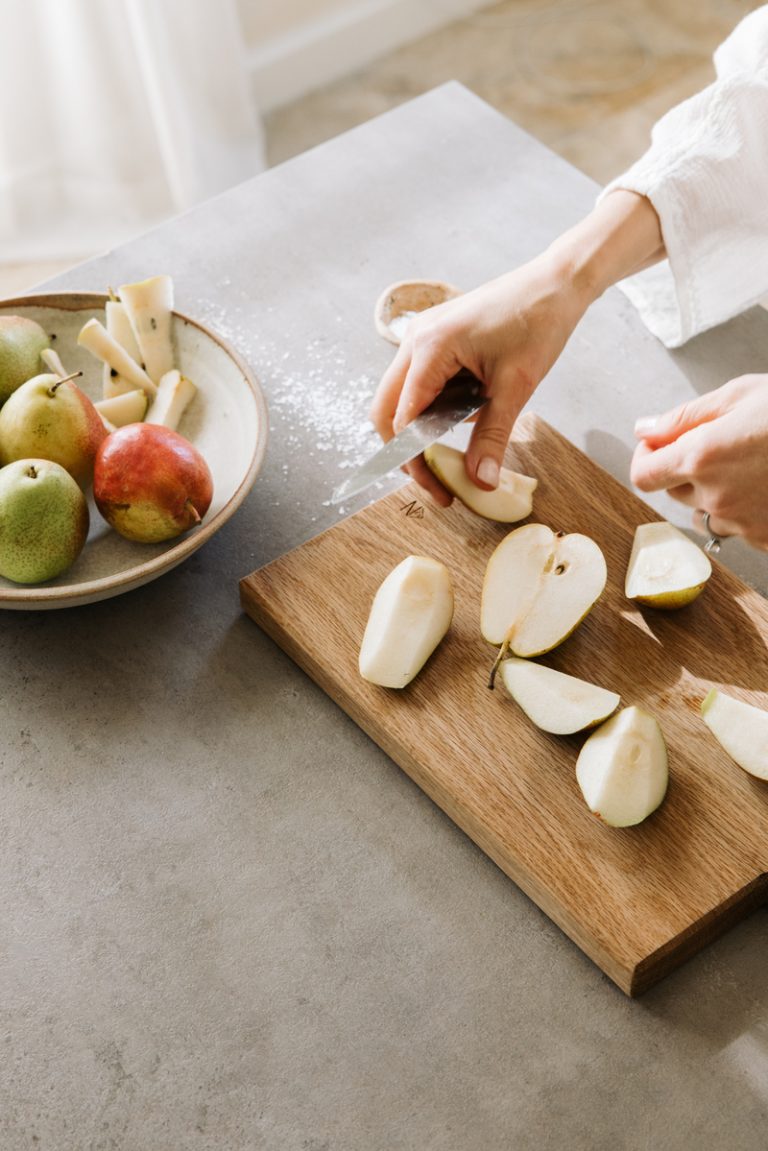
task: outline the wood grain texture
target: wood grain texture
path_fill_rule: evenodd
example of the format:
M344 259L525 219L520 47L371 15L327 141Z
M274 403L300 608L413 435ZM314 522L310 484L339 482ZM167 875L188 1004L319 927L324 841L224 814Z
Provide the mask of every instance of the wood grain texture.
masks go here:
M555 737L536 730L499 684L493 692L486 685L494 651L479 635L481 585L488 557L509 529L480 519L456 503L447 511L424 503L415 485L393 493L241 581L242 607L599 966L627 995L639 994L768 897L768 786L747 775L725 755L700 718L699 705L711 686L719 686L748 701L768 707L768 604L719 563L702 597L672 614L635 607L622 593L635 525L658 518L653 511L541 420L529 414L518 422L507 463L539 479L532 518L560 530L590 534L605 552L608 586L593 611L566 642L540 662L621 692L623 706L638 704L659 718L670 754L670 786L664 805L639 828L619 830L606 827L587 810L575 780L575 761L584 736ZM416 680L403 691L380 689L360 679L357 667L359 647L375 590L390 570L411 552L443 560L454 578L456 609L451 631Z

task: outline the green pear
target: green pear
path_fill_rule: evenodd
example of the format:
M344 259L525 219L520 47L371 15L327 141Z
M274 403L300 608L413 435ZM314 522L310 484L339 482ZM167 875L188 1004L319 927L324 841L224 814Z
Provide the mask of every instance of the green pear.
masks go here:
M34 584L55 578L74 563L86 542L89 526L89 513L86 499L81 489L68 472L57 463L40 459L17 460L0 469L0 575L19 584Z
M0 316L0 404L4 403L17 388L40 371L40 353L49 347L49 338L41 326L33 320L19 316Z
M30 458L50 459L64 467L83 488L91 482L96 451L108 433L92 402L70 377L63 378L54 374L41 374L19 387L0 410L0 466L16 460Z

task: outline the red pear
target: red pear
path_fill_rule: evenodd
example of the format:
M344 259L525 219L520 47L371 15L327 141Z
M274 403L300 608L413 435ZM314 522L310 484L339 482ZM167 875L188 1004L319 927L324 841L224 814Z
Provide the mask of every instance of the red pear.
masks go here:
M150 543L173 539L200 523L212 501L213 483L210 470L204 458L192 443L178 433L160 425L137 423L119 428L105 439L97 453L94 471L94 498L100 513L118 533L131 540Z

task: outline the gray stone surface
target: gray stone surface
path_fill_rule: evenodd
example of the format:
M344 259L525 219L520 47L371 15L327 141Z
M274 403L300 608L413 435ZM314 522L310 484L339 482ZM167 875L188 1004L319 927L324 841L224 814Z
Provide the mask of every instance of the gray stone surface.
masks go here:
M54 281L57 287L94 289L164 270L174 274L180 308L215 325L251 361L271 402L273 429L265 470L238 515L191 560L151 585L104 603L57 613L4 613L0 954L0 1147L5 1151L170 1151L240 1149L275 1151L515 1151L724 1148L763 1151L768 1117L768 978L765 911L754 915L637 1002L627 1000L238 609L238 578L339 518L324 498L374 441L364 426L367 400L392 351L372 331L372 302L392 279L426 276L472 286L532 255L591 205L595 186L463 89L452 84L297 159ZM663 407L767 360L768 316L756 311L670 355L643 331L626 300L613 290L592 310L534 403L537 409L626 483L634 415ZM724 559L764 589L766 561L729 544Z

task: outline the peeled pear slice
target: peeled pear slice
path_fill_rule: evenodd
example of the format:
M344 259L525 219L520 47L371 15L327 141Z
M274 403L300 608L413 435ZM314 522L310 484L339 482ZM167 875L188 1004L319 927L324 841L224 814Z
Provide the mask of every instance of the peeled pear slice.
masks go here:
M141 366L141 352L132 329L128 315L122 302L110 299L105 305L105 329L136 363ZM118 374L115 370L105 363L103 369L103 379L102 390L103 398L107 399L135 389L135 384Z
M762 780L768 780L768 712L713 688L702 701L701 712L703 719L725 751L743 770Z
M666 610L677 609L693 601L702 591L712 572L711 563L703 550L678 529L666 521L640 524L636 530L626 576L625 593L627 597L645 605Z
M146 416L146 422L163 425L174 430L179 426L182 415L197 393L197 388L189 379L181 375L178 369L172 369L161 378L156 396Z
M538 728L552 734L570 734L591 728L602 722L616 710L620 701L619 694L578 678L525 659L510 656L500 664L500 674L507 690L518 705Z
M415 677L448 631L453 617L454 601L452 583L448 570L442 563L429 557L412 555L407 557L385 578L375 595L362 642L359 657L359 671L364 679L383 687L403 688Z
M534 492L538 480L501 467L498 489L492 491L484 491L472 482L467 475L465 467L465 453L448 445L437 442L424 449L424 458L430 469L445 487L473 512L488 519L499 522L510 523L523 519L531 514Z
M174 367L174 358L171 333L171 318L174 301L173 281L169 275L158 275L139 282L122 285L118 290L118 295L126 310L141 353L141 359L150 378L157 384L165 373Z
M668 757L663 735L657 719L633 705L622 710L602 724L585 742L578 757L576 768L577 781L589 809L607 824L614 827L629 827L640 823L659 807L665 796L668 784Z
M570 634L587 614L604 589L607 577L606 563L600 547L589 537L575 533L570 534L556 533L544 524L528 524L514 530L503 539L491 556L486 569L481 602L481 632L486 641L502 646L502 652L524 657L540 655L556 647Z
M86 322L78 336L78 343L90 351L126 380L132 384L132 388L142 388L152 398L157 392L156 386L143 369L132 359L121 345L108 333L103 324L95 318Z
M142 421L146 414L149 402L146 394L143 389L136 389L104 400L98 401L94 405L101 416L105 419L115 428Z

